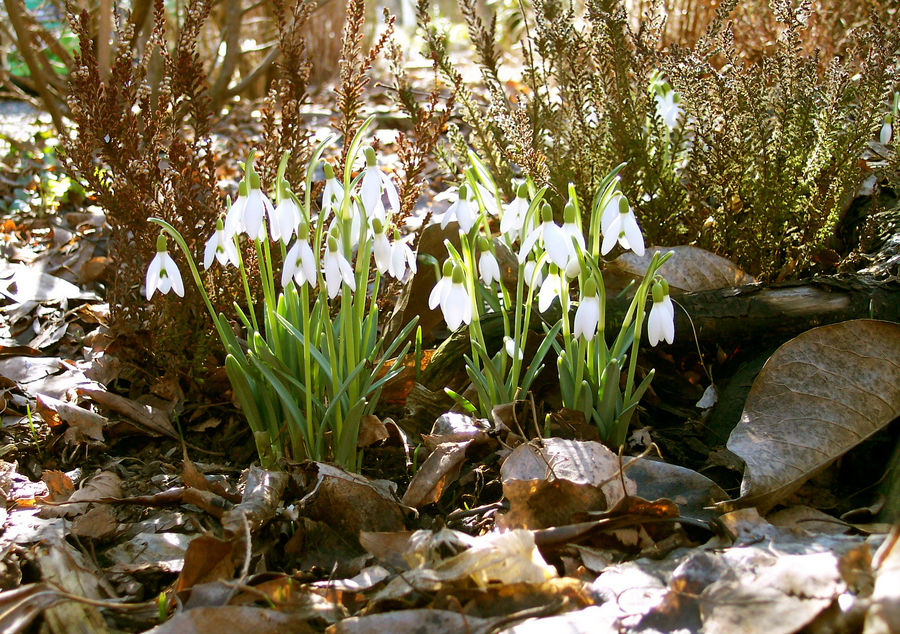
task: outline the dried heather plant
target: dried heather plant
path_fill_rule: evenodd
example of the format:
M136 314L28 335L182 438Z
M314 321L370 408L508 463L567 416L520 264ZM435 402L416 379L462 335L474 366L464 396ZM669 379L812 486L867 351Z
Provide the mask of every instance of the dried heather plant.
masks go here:
M315 8L315 4L302 0L295 0L289 11L282 0L274 0L272 4L278 33L281 56L275 64L276 76L269 90L263 115L264 141L260 171L263 182L273 183L280 158L286 150L291 153L285 175L289 182L299 184L303 182L304 176L303 172L311 153L311 132L302 117L300 109L308 100L308 87L312 67L304 35L306 25Z
M444 133L453 108L453 94L442 97L438 81L438 70L434 68L435 80L432 89L424 95L426 104L422 106L422 96L412 85L404 68L404 56L400 44L392 39L387 49L393 79L392 94L397 104L410 121L412 128L410 132L401 132L397 138L398 158L403 171L399 189L401 206L397 221L398 227L412 213L425 185L424 178L425 170L438 148L438 144Z
M69 20L81 46L74 59L67 100L76 135L63 138L65 167L93 191L111 226L111 255L115 263L115 276L107 294L111 309L110 328L120 355L139 366L153 359L158 367L185 372L205 351L207 325L199 296L189 287L184 303L171 304L167 301L147 303L140 292L146 266L154 251L157 232L146 220L150 215L160 217L182 226L187 242L198 251L213 226L220 203L217 196L214 159L209 134L211 119L203 66L197 54L196 39L208 15L209 2L195 0L188 5L179 37L171 54L166 48L164 0L155 0L152 39L136 62L128 46L119 47L112 64L108 81L102 81L87 11L75 12L69 4ZM148 83L148 68L152 55L159 55L163 66L162 80L157 87ZM118 27L118 41L129 42L133 39L129 21Z
M338 171L343 171L350 142L362 123L363 94L370 80L368 73L377 57L390 38L393 31L393 17L385 16L386 28L364 56L362 50L363 46L366 0L348 0L346 19L342 36L341 54L339 63L340 71L340 82L336 90L338 116L333 125L342 138L344 145L343 150L338 166Z

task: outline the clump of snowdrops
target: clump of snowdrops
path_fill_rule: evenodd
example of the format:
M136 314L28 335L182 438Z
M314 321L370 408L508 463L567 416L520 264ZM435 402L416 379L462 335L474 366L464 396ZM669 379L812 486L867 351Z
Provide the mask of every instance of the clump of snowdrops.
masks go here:
M582 216L574 187L569 187L562 225L555 223L553 211L544 198L546 188L538 189L529 181L518 185L515 199L503 205L493 178L478 157L470 153L470 167L442 221L444 227L452 219L458 221L462 247L458 250L447 240L448 255L429 300L431 309L440 306L447 325L453 330L466 323L471 338L471 354L465 357L467 372L477 395L478 407L456 393L451 394L467 409L489 415L493 406L519 398L529 390L551 347L556 351L563 407L579 411L598 427L602 438L614 445L623 445L634 410L652 380L653 370L635 387L636 358L644 329L646 301L653 299L645 333L653 347L663 340L674 341L674 307L668 293L668 283L657 273L670 254L653 254L619 329L608 341L606 330L606 295L602 274L603 258L618 244L642 257L645 243L630 205L618 187L619 166L602 181L592 203L591 225L585 235L581 223ZM495 239L490 228L489 216L500 216L498 241L517 256L518 268L515 289L507 288L500 278ZM501 314L504 333L503 345L496 353L488 350L480 320L491 311ZM536 308L542 319L543 338L527 365L524 353L537 296ZM559 319L550 320L551 308L559 302ZM577 289L577 310L571 315L571 298Z
M318 146L307 167L301 197L296 196L284 177L287 155L282 161L270 198L262 189L250 155L246 162L237 200L231 203L205 248L202 264L206 270L215 264L238 267L245 292L245 305L233 305L246 334L246 342L238 340L224 314L216 314L205 290L201 274L185 241L173 226L155 217L150 220L162 227L156 254L147 271L146 294L149 300L156 291L184 294L180 272L166 248L166 233L173 238L183 252L193 278L205 302L227 354L225 365L236 398L252 429L262 465L273 466L282 458L332 460L345 468L356 469L360 458L357 445L360 422L376 408L383 385L397 373L410 344L401 347L416 322L412 321L388 344L380 339L376 299L384 274L401 279L417 269L415 255L392 227L390 216L400 208L397 190L391 178L378 167L374 150L364 148L366 166L355 179L351 172L370 118L352 139L342 179L325 163L326 184L318 215L313 214L311 195L313 177L329 139ZM256 253L263 300L259 312L250 291L248 272L242 257L241 241L248 241ZM282 270L276 272L273 251L281 256Z

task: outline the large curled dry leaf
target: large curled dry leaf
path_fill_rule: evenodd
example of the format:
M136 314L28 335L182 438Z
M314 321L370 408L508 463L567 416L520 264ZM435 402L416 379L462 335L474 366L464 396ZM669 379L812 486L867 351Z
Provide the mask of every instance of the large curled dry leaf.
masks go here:
M671 288L687 292L692 292L739 286L756 282L754 277L746 273L729 260L700 248L687 245L669 247L656 246L647 248L643 256L639 256L629 251L612 261L604 273L604 277L611 277L606 287L623 287L629 281L643 276L652 258L656 252L664 253L673 252L673 256L660 268L660 274L665 277Z
M731 434L727 444L728 449L743 459L746 464L740 498L731 503L740 506L756 505L765 511L798 488L803 482L856 445L888 424L900 414L900 324L871 320L852 320L813 329L785 343L769 359L750 389L740 421Z

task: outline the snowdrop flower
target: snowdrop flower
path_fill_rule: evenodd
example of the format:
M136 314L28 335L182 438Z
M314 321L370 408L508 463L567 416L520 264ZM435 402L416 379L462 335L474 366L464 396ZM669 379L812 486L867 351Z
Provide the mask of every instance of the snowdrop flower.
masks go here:
M464 233L468 233L475 221L478 215L473 208L468 195L468 189L466 185L462 183L457 190L457 198L445 212L441 222L441 228L445 229L451 219L455 217L458 223L460 228Z
M249 187L247 181L245 180L239 184L238 195L234 202L229 205L224 225L225 235L229 242L237 234L243 231L243 216L249 194Z
M538 295L538 308L541 313L546 312L552 304L554 298L561 297L562 283L558 268L555 264L551 264L549 268L549 274L541 285Z
M375 152L371 147L365 147L364 152L366 159L366 166L361 184L361 196L366 213L370 215L374 214L376 203L381 199L382 193L387 193L390 207L392 212L398 211L400 204L398 192L391 178L377 167Z
M668 294L668 284L664 279L660 279L652 287L653 303L648 320L647 332L650 345L655 347L662 339L670 344L674 341L674 306Z
M584 285L580 302L575 315L573 327L573 336L576 338L581 337L588 341L592 341L596 334L599 321L600 311L599 301L596 296L596 282L592 279L588 279Z
M522 184L518 187L515 199L505 206L500 224L500 230L502 234L507 235L511 242L516 240L521 233L529 205L527 198L528 191L526 184Z
M324 163L324 170L326 179L321 208L325 218L334 210L340 208L345 193L342 185L335 176L333 168L329 163Z
M578 222L577 211L574 205L570 200L564 208L564 223L562 227L563 232L568 236L569 240L576 242L583 253L585 250L585 239Z
M499 265L494 254L490 248L490 244L487 238L479 235L478 246L480 253L478 264L479 275L481 279L486 286L490 286L493 281L500 281L501 275Z
M601 230L604 237L601 247L601 254L606 255L615 245L617 241L625 250L632 249L637 256L644 256L644 245L643 238L633 213L627 200L620 194L616 194L607 205L601 217Z
M450 286L441 299L440 305L445 322L450 330L456 330L462 323L469 324L472 318L472 305L464 284L464 273L461 266L454 265Z
M523 360L524 357L522 349L517 346L513 338L508 336L504 336L504 348L508 356L513 359Z
M415 274L417 270L416 256L406 241L400 239L399 235L395 231L394 241L391 247L391 266L389 271L397 280L401 280L405 277L407 268Z
M352 268L345 256L339 252L337 241L333 235L328 237L327 252L324 259L323 266L326 285L329 298L332 299L340 292L342 280L349 287L351 291L356 291L356 283Z
M265 229L262 216L267 215L271 226L271 232L273 236L278 234L278 228L273 206L269 198L260 190L260 180L251 164L250 169L245 180L249 181L249 192L243 211L243 229L252 240L262 240L265 235Z
M670 129L674 129L678 124L678 120L682 111L680 106L676 100L676 93L673 89L668 89L663 92L655 95L656 106L657 114Z
M297 230L302 220L302 216L298 202L292 192L287 189L283 182L281 186L283 189L280 202L274 211L275 222L272 228L272 237L279 240L286 245Z
M453 268L454 266L452 260L448 258L444 263L442 269L442 274L441 279L437 281L430 294L428 303L430 310L435 310L441 303L452 283Z
M525 264L524 268L525 282L529 287L534 286L534 288L541 288L544 279L542 269L536 269L536 262L532 260L528 260Z
M146 275L145 285L146 299L150 299L156 290L165 295L171 289L180 297L184 297L184 287L180 273L174 261L167 251L165 234L160 234L157 240L157 251L148 268Z
M557 225L553 221L550 205L544 202L541 215L542 221L540 225L530 231L523 242L518 256L520 264L524 262L540 236L543 246L552 261L561 269L565 269L570 258L574 256L572 243L566 233Z
M498 206L495 194L489 189L479 182L475 181L475 187L484 209L491 215L496 217L500 215L500 210ZM479 200L476 198L475 191L469 188L469 196L470 202L477 205Z
M373 252L377 270L382 276L391 268L392 260L391 246L386 235L386 229L379 218L375 218L372 223L373 235Z
M285 256L281 278L282 286L286 287L292 278L299 287L308 282L314 289L317 285L317 263L316 258L308 242L309 228L304 223L298 230L298 239L291 247Z
M881 145L887 145L890 141L892 137L892 119L891 115L887 115L881 128L879 138Z
M235 266L239 266L239 258L233 240L226 235L222 219L217 219L216 229L213 235L206 243L204 254L204 269L208 270L211 266L214 259L218 261L220 265L226 266L230 263Z

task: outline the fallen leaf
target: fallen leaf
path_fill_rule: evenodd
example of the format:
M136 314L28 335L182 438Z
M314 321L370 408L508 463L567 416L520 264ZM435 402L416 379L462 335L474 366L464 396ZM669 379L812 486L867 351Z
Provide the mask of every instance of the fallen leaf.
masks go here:
M885 426L900 414L900 324L871 320L852 320L813 329L785 343L769 359L751 387L740 421L730 436L726 447L746 463L740 498L725 504L740 506L758 505L763 512L794 491L809 478L853 447Z
M79 443L85 438L96 441L103 441L103 430L108 424L108 420L104 417L91 411L73 404L65 402L43 394L39 394L36 399L36 411L51 428L64 423L68 424L73 433L66 438L73 443Z
M150 569L171 573L178 573L182 570L186 551L191 540L191 536L182 533L169 532L165 533L140 533L128 541L120 543L106 551L105 556L114 562L113 571L122 572L131 572Z
M132 400L106 391L102 389L88 389L84 388L77 390L79 394L89 397L101 406L126 416L146 430L156 434L164 435L176 439L180 438L171 423L167 414L158 408L148 405L143 405Z
M635 495L635 485L626 472L624 476L625 492L619 477L619 457L599 442L548 438L539 442L520 445L506 459L501 468L501 478L504 495L510 502L510 512L498 516L498 525L505 527L542 528L569 524L574 513L609 510L626 495Z
M219 606L217 607L200 607L178 613L165 623L150 630L145 634L208 634L212 632L226 632L230 634L281 634L285 632L295 632L299 634L312 633L318 631L309 625L306 616L280 612L271 609L246 606Z
M184 564L175 586L175 592L181 592L197 584L224 579L231 579L234 574L235 568L233 557L234 543L230 540L222 540L209 535L200 535L191 540L184 555Z
M463 442L447 442L439 444L435 449L421 465L411 481L401 501L404 505L417 508L437 502L447 487L455 481L458 477L460 469L464 462L467 449L475 440L468 440Z
M414 634L422 632L465 632L469 634L485 634L494 630L494 626L501 619L482 619L465 615L455 611L431 609L415 609L411 610L401 610L365 616L347 618L326 629L327 634L383 634L387 632L394 634Z

